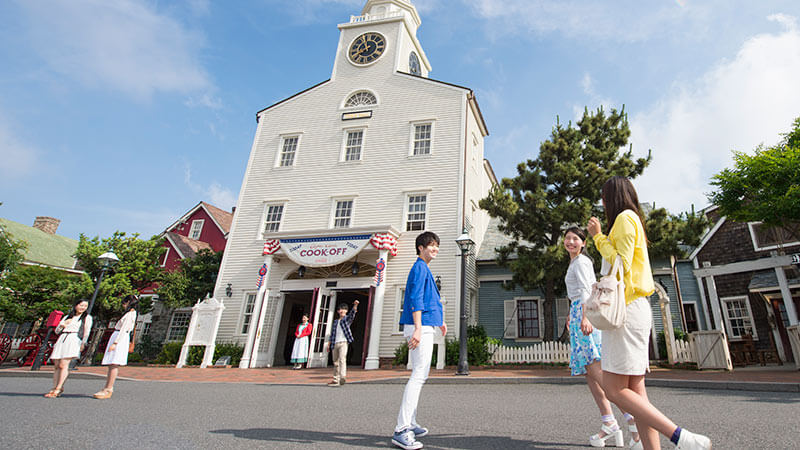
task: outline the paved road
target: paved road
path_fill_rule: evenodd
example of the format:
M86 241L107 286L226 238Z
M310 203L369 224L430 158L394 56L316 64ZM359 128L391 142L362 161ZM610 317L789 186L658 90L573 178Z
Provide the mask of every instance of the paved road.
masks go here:
M103 402L87 396L100 388L103 380L69 379L65 396L51 401L40 396L52 386L46 378L0 377L0 448L88 448L92 449L153 448L388 448L403 386L386 384L349 384L341 388L244 384L216 384L119 381L113 398ZM431 435L421 439L430 448L487 449L565 449L588 448L587 437L597 431L598 415L585 386L536 384L485 385L427 385L423 391L425 397L420 406L420 422L431 429ZM703 391L688 389L650 388L651 400L680 424L712 436L715 449L800 449L797 415L800 410L800 394L735 391ZM673 446L664 440L665 450Z

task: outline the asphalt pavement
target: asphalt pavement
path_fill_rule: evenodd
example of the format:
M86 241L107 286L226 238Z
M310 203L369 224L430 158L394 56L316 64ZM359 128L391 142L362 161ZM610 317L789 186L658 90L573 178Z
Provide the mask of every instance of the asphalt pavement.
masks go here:
M102 387L102 379L77 378L68 380L64 397L49 400L40 396L51 387L50 379L30 376L0 376L0 401L3 419L0 425L0 447L19 449L64 448L84 449L309 448L388 448L403 388L402 384L348 384L342 387L222 383L118 381L112 400L94 400L89 395ZM421 440L428 449L565 449L588 448L588 436L599 430L599 414L584 384L431 384L424 387L417 419L432 432ZM652 387L648 391L651 401L682 427L710 435L716 449L800 449L797 414L800 409L800 393L788 392L734 391ZM674 448L665 438L663 448Z

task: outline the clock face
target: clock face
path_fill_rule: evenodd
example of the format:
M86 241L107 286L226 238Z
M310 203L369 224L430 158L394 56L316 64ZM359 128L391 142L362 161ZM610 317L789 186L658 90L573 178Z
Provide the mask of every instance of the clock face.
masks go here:
M416 53L412 51L409 57L409 70L411 74L419 76L421 75L421 68L419 59Z
M348 53L352 62L362 65L372 63L382 55L386 48L386 42L383 36L377 33L365 33L355 39L351 45Z

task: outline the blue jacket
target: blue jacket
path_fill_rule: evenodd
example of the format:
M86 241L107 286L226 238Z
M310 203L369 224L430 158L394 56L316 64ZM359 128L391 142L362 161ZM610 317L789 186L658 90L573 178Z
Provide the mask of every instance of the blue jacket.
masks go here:
M439 292L436 286L434 278L427 264L419 257L412 267L408 276L405 291L403 309L399 324L414 324L412 313L416 311L422 311L421 324L424 326L439 326L443 325L443 310Z

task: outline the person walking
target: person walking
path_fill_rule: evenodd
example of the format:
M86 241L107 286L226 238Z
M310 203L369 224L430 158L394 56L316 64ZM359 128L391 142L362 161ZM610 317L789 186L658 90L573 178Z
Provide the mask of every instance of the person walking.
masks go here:
M601 349L601 331L594 328L585 316L583 306L590 296L593 285L596 281L592 260L585 254L586 232L578 227L569 227L564 234L563 243L570 257L570 263L565 276L565 283L570 305L568 324L570 343L570 367L572 376L584 375L591 393L601 413L601 432L590 437L589 442L594 447L605 447L607 442L613 438L614 446L624 447L623 434L615 418L610 404L602 388ZM635 450L639 449L642 445L639 440L633 417L625 413L632 436L629 445Z
M53 388L44 396L48 398L56 398L61 396L63 392L63 386L69 373L69 365L72 359L78 358L85 347L92 327L92 317L86 313L89 304L87 299L80 299L75 303L67 316L61 320L55 331L60 336L54 345L50 358L54 365Z
M353 302L353 309L349 311L347 303L341 303L337 309L338 319L333 321L329 342L327 343L328 349L332 351L332 356L334 367L334 372L333 379L327 386L337 387L345 384L346 380L347 362L347 354L349 345L354 339L352 335L351 327L357 312L359 301L357 300Z
M423 444L415 439L427 435L429 430L417 424L417 408L422 388L429 375L433 349L433 342L437 327L445 336L447 332L447 327L443 319L443 311L440 294L429 266L430 262L438 255L440 240L434 232L424 232L416 238L415 244L418 257L408 275L404 296L403 311L399 322L403 327L404 336L408 343L409 353L409 360L412 366L412 371L404 391L401 405L392 439L393 444L406 450L422 449Z
M111 397L113 393L114 384L118 374L119 367L127 365L131 332L135 329L137 314L138 298L133 295L127 295L122 302L122 306L124 310L124 315L115 323L115 330L109 339L101 365L108 365L108 371L106 383L103 389L92 396L97 399L107 399Z
M588 221L587 229L603 259L603 273L608 273L605 267L610 267L619 255L622 261L626 309L624 325L617 329L603 331L602 336L602 386L609 400L635 416L639 427L640 438L645 449L660 449L659 433L666 435L680 450L711 449L712 443L708 437L690 432L678 426L648 401L645 385L645 375L649 370L648 346L652 321L652 314L648 298L654 291L654 285L647 247L647 241L638 196L631 182L626 177L615 176L606 181L602 189L602 201L609 229L608 235L603 234L599 219L593 217Z
M296 370L302 369L303 364L307 363L309 348L309 337L312 331L312 326L309 322L309 318L308 314L303 314L301 320L303 321L297 327L295 334L295 339L291 355L290 362L294 364L293 369Z

